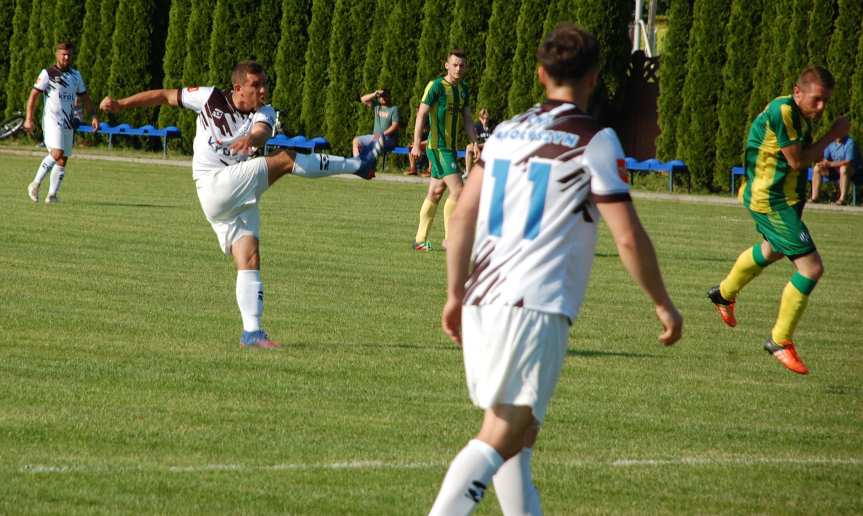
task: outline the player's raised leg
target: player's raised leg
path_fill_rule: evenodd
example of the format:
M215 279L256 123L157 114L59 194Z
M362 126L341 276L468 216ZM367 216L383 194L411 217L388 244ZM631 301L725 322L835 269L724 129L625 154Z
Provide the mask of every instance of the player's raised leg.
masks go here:
M769 243L765 240L745 250L740 254L728 275L717 285L709 289L707 295L719 313L724 323L731 327L735 327L737 323L734 312L737 295L743 288L763 271L769 265L784 256L774 251Z
M352 158L316 153L305 154L284 150L266 157L269 174L269 184L271 185L287 174L310 178L317 178L338 175L352 174L368 180L373 179L376 160L383 153L383 144L379 141L375 141L362 149L359 156Z

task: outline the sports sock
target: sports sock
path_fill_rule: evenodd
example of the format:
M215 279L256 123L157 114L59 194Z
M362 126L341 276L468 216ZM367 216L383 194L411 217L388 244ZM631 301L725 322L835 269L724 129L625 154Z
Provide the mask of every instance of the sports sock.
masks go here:
M50 181L49 196L56 195L59 191L63 178L65 174L65 168L58 164L53 167L51 172Z
M473 439L462 449L452 462L444 479L437 497L429 515L436 516L466 515L471 513L482 498L490 480L503 463L503 459L493 447L479 440Z
M43 159L38 168L33 181L38 184L41 184L47 174L51 171L54 166L56 162L50 154Z
M344 174L352 174L358 171L361 163L358 158L346 158L339 156L313 153L309 154L301 154L297 153L294 158L294 166L292 171L293 175L310 178L316 178Z
M256 331L261 329L260 321L263 311L264 306L263 297L263 286L260 275L260 271L256 270L238 270L236 284L236 296L242 319L243 325L245 331Z
M448 237L449 220L457 205L457 201L453 200L450 196L448 196L444 206L444 237L445 241Z
M539 495L532 481L531 464L532 448L523 448L519 453L505 462L493 477L495 492L504 515L529 515L533 516L542 514Z
M817 280L810 279L795 271L785 288L781 298L779 312L776 322L772 330L772 337L775 343L779 343L792 340L792 336L799 320L805 309L810 294L817 284Z
M761 251L761 242L751 248L744 251L740 254L731 270L724 280L720 284L720 292L723 298L730 301L734 301L737 295L743 287L760 274L768 264Z
M434 220L438 203L427 198L424 201L420 211L420 220L418 230L415 238L415 242L419 243L427 241L430 228Z

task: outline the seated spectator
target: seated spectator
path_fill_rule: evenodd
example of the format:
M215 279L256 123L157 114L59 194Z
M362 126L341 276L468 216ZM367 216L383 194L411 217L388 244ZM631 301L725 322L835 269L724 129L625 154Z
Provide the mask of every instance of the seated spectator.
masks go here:
M398 145L398 133L400 125L399 111L397 106L391 105L391 98L387 89L381 89L361 96L359 100L365 105L373 110L374 118L373 134L363 135L355 137L352 142L354 157L359 156L359 150L370 144L375 140L383 138L384 151L389 152Z
M474 145L469 144L466 149L465 158L466 169L464 173L468 174L472 167L475 158L479 157L485 142L492 134L496 123L490 120L487 108L481 108L478 113L478 121L474 124L478 142Z
M835 204L844 206L847 202L848 185L851 179L855 174L863 174L863 160L853 140L849 135L835 140L828 145L824 152L823 159L814 166L812 177L812 185L811 202L816 202L819 198L821 178L826 176L833 180L839 179L839 194Z

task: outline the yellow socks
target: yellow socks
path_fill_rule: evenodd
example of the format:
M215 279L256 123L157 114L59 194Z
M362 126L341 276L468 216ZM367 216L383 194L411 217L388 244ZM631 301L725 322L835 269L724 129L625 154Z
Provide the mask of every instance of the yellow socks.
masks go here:
M805 309L810 294L817 284L817 280L809 279L796 271L784 289L781 299L778 317L772 331L773 342L779 343L792 340L792 336L797 324Z
M458 203L448 196L444 208L444 232L445 230L444 240L448 239L448 234L449 220L456 207L457 204Z
M729 301L734 301L740 290L753 279L758 276L768 264L761 251L761 242L746 250L741 253L727 276L720 284L720 292L723 298Z
M415 239L415 243L421 243L427 241L430 228L434 220L438 203L430 201L427 197L424 201L420 211L420 220L418 230Z

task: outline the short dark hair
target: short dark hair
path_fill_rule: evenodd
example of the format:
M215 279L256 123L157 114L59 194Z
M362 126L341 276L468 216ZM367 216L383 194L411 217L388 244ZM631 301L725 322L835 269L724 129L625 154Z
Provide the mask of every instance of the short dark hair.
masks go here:
M562 83L571 83L579 80L589 71L598 66L600 62L600 49L598 41L591 33L571 23L561 23L542 41L536 53L536 57L539 63L553 80Z
M460 48L455 48L451 50L450 51L447 56L447 60L450 56L455 56L462 59L466 60L466 53L464 49Z
M242 84L248 74L259 74L263 75L265 73L263 66L253 60L245 60L237 63L234 68L231 75L232 84Z
M73 51L75 47L74 43L70 41L61 41L56 44L55 48L55 52L60 50Z
M830 71L820 65L808 65L803 69L799 75L796 83L798 87L803 87L815 82L831 90L835 87L835 80Z

